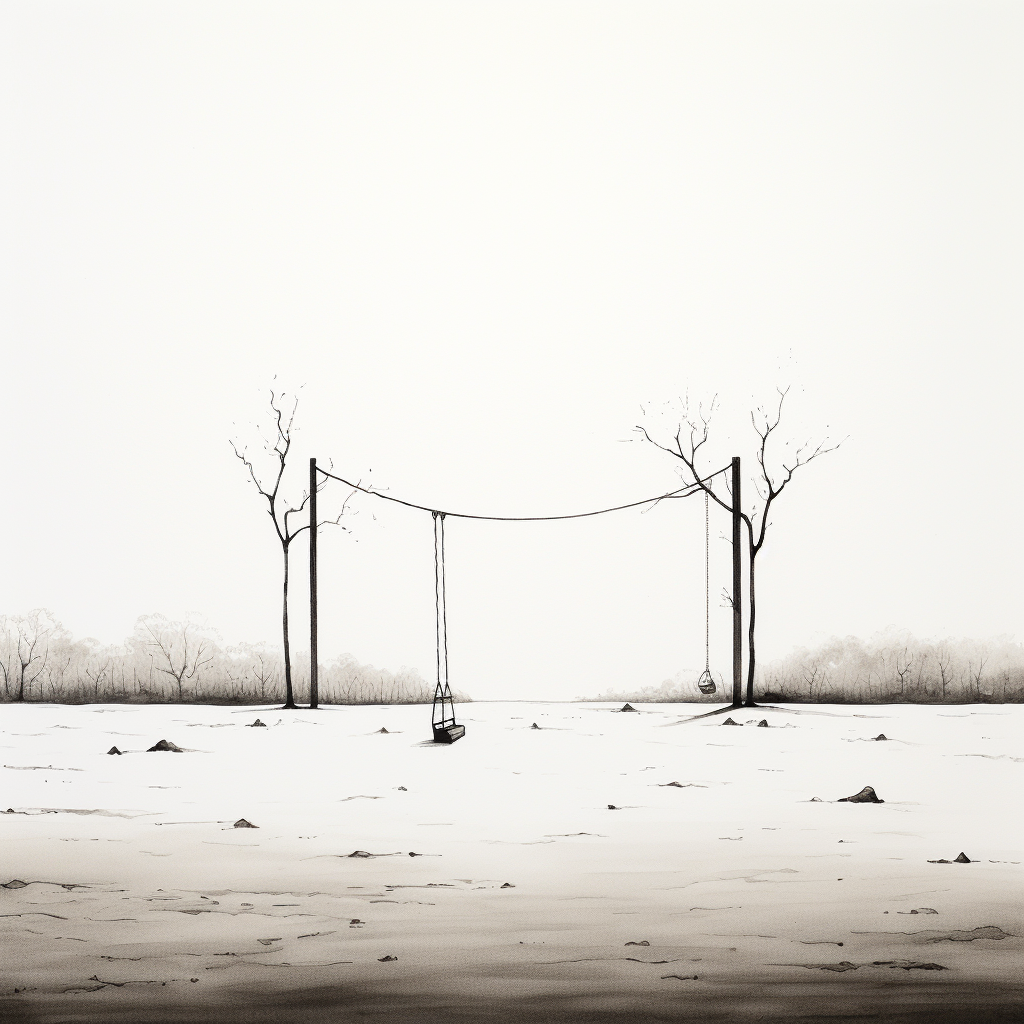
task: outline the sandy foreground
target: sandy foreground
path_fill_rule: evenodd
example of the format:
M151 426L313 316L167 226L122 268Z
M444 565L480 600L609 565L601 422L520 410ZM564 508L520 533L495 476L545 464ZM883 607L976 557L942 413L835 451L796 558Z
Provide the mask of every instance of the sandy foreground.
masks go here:
M608 704L466 704L457 710L468 735L451 747L429 743L429 707L352 707L290 712L269 708L1 705L0 736L0 1020L21 1022L476 1021L852 1021L979 1022L1024 1020L1024 708L1014 706L765 708L696 720L707 706L642 704L634 715ZM882 804L837 802L872 785ZM184 752L145 752L163 738Z

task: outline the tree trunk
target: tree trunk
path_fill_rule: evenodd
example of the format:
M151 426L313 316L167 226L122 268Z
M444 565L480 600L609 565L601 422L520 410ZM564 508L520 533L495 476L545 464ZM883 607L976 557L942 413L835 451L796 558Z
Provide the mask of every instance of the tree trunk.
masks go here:
M283 544L284 563L283 586L283 607L282 618L285 680L286 697L284 709L294 709L298 706L294 703L292 684L290 654L288 610L289 562L289 545Z

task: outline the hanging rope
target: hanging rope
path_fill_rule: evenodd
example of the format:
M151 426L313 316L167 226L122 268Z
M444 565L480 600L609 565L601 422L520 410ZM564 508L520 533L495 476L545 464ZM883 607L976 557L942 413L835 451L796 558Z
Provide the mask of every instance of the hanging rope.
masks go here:
M705 634L706 660L705 671L709 671L709 497L705 491L705 609L706 627Z
M446 606L446 585L444 539L444 513L433 511L432 515L434 522L435 597L436 643L437 687L436 696L448 697L449 693L448 678Z
M705 669L698 681L698 687L702 693L707 695L712 694L716 691L716 685L710 672L709 637L710 625L709 602L709 497L706 489L704 493L705 507Z
M438 533L439 529L438 522L439 512L432 512L434 535L435 590L436 655L437 690L440 691L442 682L441 667L442 633L441 588L442 569L441 562L441 549Z
M446 695L450 697L447 648L446 595L446 583L444 539L444 525L445 513L438 513L440 540L440 560L441 574L440 578L441 588L440 602L441 610L441 636L442 646L441 651L444 683Z
M455 725L454 704L448 678L446 605L446 584L444 538L444 513L431 510L434 526L435 590L436 650L437 680L433 704L432 723L436 732Z
M437 511L430 507L414 503L379 492L373 491L353 482L329 472L318 466L317 471L324 476L338 481L360 492L411 508L430 512L434 515L451 516L457 518L491 521L520 522L565 520L589 517L656 503L666 499L688 497L704 489L703 485L717 476L730 470L731 465L712 473L680 489L631 503L580 513L545 516L493 516Z

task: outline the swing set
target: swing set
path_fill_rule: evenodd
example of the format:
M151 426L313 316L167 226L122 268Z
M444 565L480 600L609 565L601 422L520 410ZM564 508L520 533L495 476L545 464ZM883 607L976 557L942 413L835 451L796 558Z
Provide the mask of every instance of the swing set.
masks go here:
M317 489L323 477L335 480L363 493L414 509L432 513L434 535L436 658L436 683L433 700L432 729L434 742L451 743L465 735L465 726L456 723L453 696L449 685L448 668L444 538L445 517L504 522L538 522L584 518L657 503L665 499L686 498L703 491L705 504L705 668L696 682L700 692L706 695L714 694L717 688L710 669L709 548L709 480L731 470L733 578L732 598L733 620L733 707L740 707L742 702L742 613L739 598L741 583L740 552L741 548L740 459L734 456L730 465L675 491L623 505L580 513L552 516L507 517L444 512L365 488L318 467L315 458L310 459L310 527L309 536L311 677L310 682L310 707L318 707L317 610Z

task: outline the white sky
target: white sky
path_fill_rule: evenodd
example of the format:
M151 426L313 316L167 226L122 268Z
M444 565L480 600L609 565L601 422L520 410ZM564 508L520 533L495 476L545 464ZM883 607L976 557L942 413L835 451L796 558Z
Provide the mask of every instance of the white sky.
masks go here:
M866 636L892 623L926 636L1020 634L1022 550L1017 512L1021 502L1022 8L1018 3L387 3L203 3L7 3L0 12L0 62L4 492L0 613L48 606L77 634L118 642L142 612L203 613L228 642L277 638L279 549L227 438L250 435L274 373L289 391L303 384L292 493L301 493L309 454L418 503L492 514L546 514L617 504L679 486L671 460L630 439L642 404L718 394L722 407L709 466L753 456L747 410L791 382L786 437L850 439L800 474L780 502L760 565L759 651L768 658L831 634ZM566 525L448 524L451 683L477 697L560 698L657 683L703 660L702 506L694 501ZM349 535L327 533L321 543L321 654L433 671L431 517L365 500ZM712 595L729 582L727 521L712 520ZM729 671L729 616L713 599L713 665ZM304 548L296 552L295 646L304 646Z

